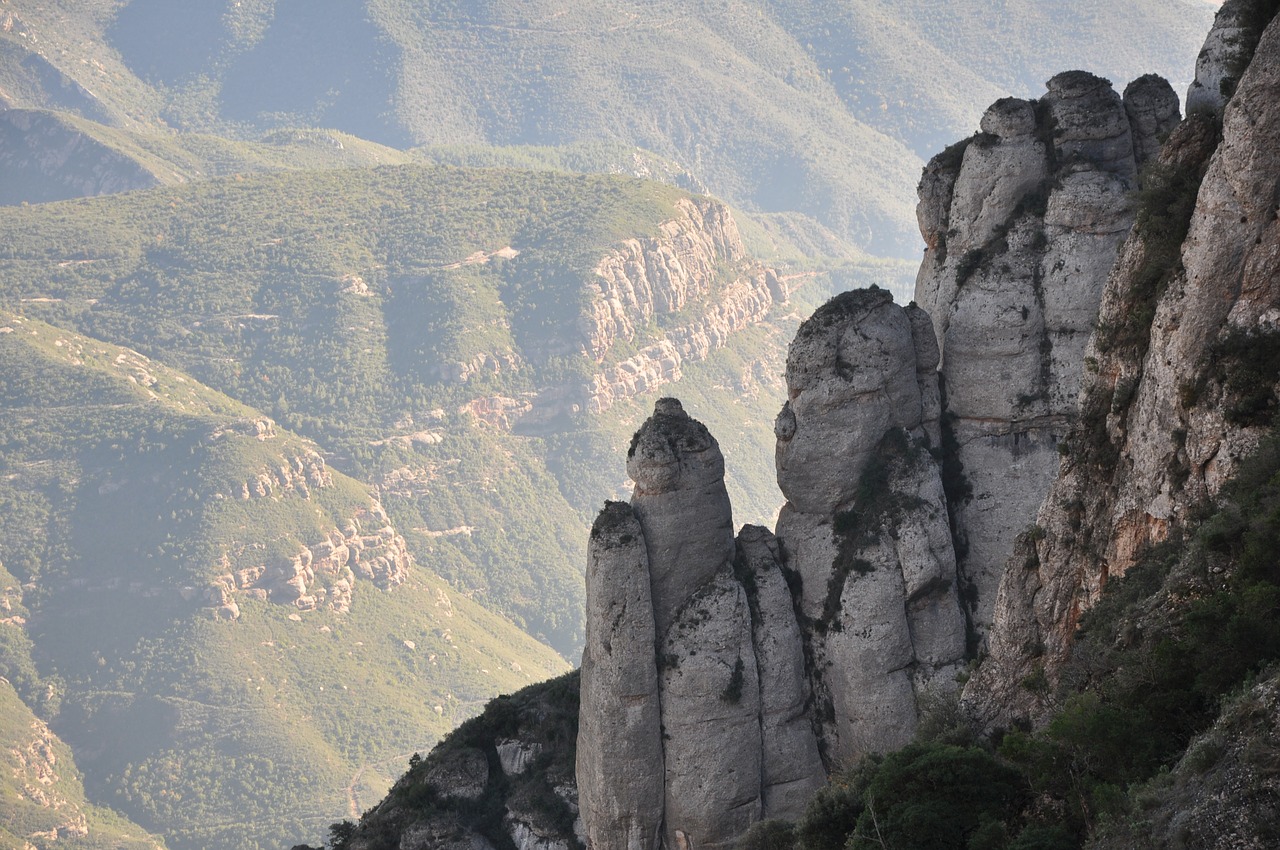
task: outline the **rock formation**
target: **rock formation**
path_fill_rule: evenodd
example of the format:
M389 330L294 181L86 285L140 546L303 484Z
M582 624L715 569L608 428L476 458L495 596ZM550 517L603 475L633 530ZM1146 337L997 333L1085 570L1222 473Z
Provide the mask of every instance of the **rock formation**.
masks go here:
M796 601L818 706L816 717L829 766L847 766L865 753L886 751L907 743L915 729L917 693L928 687L954 688L954 673L965 654L965 628L955 582L955 563L939 466L929 449L938 446L938 351L929 319L918 307L898 308L887 291L865 290L838 295L801 326L789 352L786 373L789 399L776 421L778 482L787 499L776 529L799 595Z
M579 801L590 846L624 848L628 850L656 850L659 846L663 812L664 774L653 610L645 539L631 506L615 501L607 505L593 524L588 555L586 641L582 662L582 689L576 771L580 790Z
M986 633L988 654L964 689L963 704L989 728L1042 722L1083 611L1152 544L1166 539L1223 486L1280 415L1280 226L1276 206L1280 145L1280 22L1258 34L1261 4L1230 0L1209 38L1192 94L1211 86L1225 97L1180 120L1174 92L1159 77L1139 77L1119 96L1106 81L1079 71L1053 77L1041 101L1001 100L983 116L981 134L932 160L921 181L918 217L928 248L914 304L904 308L876 288L837 295L801 326L786 358L787 400L776 420L778 483L787 500L774 533L747 525L734 541L722 457L713 438L672 399L661 400L632 443L627 468L636 484L632 505L608 504L593 529L578 765L584 831L589 848L725 847L758 818L794 818L825 777L869 754L899 748L915 733L922 695L955 690L959 664L981 658L975 636ZM1217 759L1207 773L1184 758L1175 783L1151 783L1152 818L1134 834L1193 837L1222 846L1255 846L1274 819L1278 685L1272 668L1196 746L1199 759ZM1138 634L1164 611L1149 599L1124 628ZM1092 839L1100 846L1131 846L1120 828ZM1210 593L1177 577L1176 596ZM960 587L966 580L978 603L965 612Z
M824 777L816 740L806 709L810 698L799 631L779 563L778 544L765 529L747 528L735 544L721 452L714 438L673 399L662 399L632 441L627 468L636 485L631 506L611 502L593 526L588 572L588 635L584 652L578 770L584 828L591 847L726 847L763 815L795 818Z
M794 817L825 774L911 741L924 694L955 691L957 674L991 624L999 583L1017 534L1028 527L1059 469L1058 444L1075 422L1086 348L1109 267L1132 224L1140 169L1179 120L1176 96L1165 81L1148 75L1130 85L1123 100L1106 81L1080 71L1055 76L1040 102L1004 99L987 110L980 135L932 160L921 183L918 216L928 249L916 288L920 306L899 307L882 289L859 290L835 297L801 326L787 354L787 400L776 420L778 483L786 499L775 534L749 526L734 540L722 458L713 438L673 400L662 400L632 442L627 468L636 485L625 534L601 535L598 529L622 527L624 506L610 505L597 521L590 570L600 577L645 567L650 588L658 686L647 686L651 659L620 659L615 664L641 664L643 673L601 666L624 622L601 607L584 658L584 719L580 742L580 779L586 828L592 847L650 846L654 788L633 787L627 773L640 751L664 766L661 845L670 848L722 846L761 817ZM653 313L652 279L680 265L637 244L611 275L597 325L623 336ZM658 704L662 742L608 743L608 732L641 720L617 701L627 694L635 705ZM639 591L620 579L608 598ZM635 642L647 648L647 629L637 629Z
M584 357L590 365L590 376L581 384L558 384L512 396L474 398L457 409L483 423L502 430L537 435L563 428L566 417L583 412L600 413L619 403L681 379L686 364L700 362L728 344L733 334L761 323L775 306L787 303L795 284L748 255L733 216L724 204L707 198L683 198L676 202L674 217L661 223L655 236L623 240L606 253L582 282L583 306L574 326L544 339L521 339L526 356L537 362L552 357ZM478 354L468 362L445 361L434 368L442 380L464 384L476 375L517 371L524 363L518 353Z
M1165 144L1149 188L1151 197L1108 280L1095 335L1089 343L1079 422L1068 443L1061 476L1038 512L1039 533L1025 540L1005 573L998 597L989 659L965 693L991 723L1040 714L1044 706L1018 682L1038 667L1052 681L1070 650L1077 621L1109 578L1123 574L1141 551L1181 527L1196 504L1216 493L1273 419L1276 407L1274 363L1280 334L1280 226L1276 223L1274 189L1280 166L1280 109L1273 95L1280 83L1280 26L1272 22L1222 114L1221 142L1214 114L1193 115ZM1226 4L1207 43L1206 54L1213 57L1217 45L1238 40L1242 4Z
M1201 112L1219 116L1226 103L1234 93L1240 77L1256 50L1265 22L1260 3L1255 0L1226 0L1219 11L1196 62L1195 78L1187 93L1186 104L1188 114Z
M1134 217L1132 194L1138 183L1138 168L1179 120L1176 96L1166 81L1149 75L1128 86L1123 101L1107 81L1081 71L1054 76L1040 101L1000 100L984 114L979 135L931 160L920 185L919 223L928 247L917 282L916 300L932 316L941 349L947 415L967 481L965 492L952 492L960 566L974 630L983 636L991 625L998 583L1016 535L1027 528L1058 470L1057 445L1075 420L1085 346L1094 324L1103 283Z

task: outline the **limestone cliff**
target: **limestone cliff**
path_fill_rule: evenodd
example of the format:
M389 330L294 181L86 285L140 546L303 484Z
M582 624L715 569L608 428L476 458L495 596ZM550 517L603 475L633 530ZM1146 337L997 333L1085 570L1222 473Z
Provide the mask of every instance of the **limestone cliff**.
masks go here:
M1027 528L1058 470L1057 445L1075 420L1085 346L1094 324L1103 283L1134 217L1132 194L1138 183L1138 168L1179 120L1177 97L1166 81L1149 75L1132 83L1122 99L1105 80L1081 71L1055 75L1040 101L1000 100L983 115L980 134L931 160L920 185L919 223L928 248L917 282L916 300L932 316L941 349L947 416L968 486L952 495L960 568L973 626L980 637L990 628L1001 574L1016 535Z
M551 339L524 340L524 357L514 352L478 355L468 362L439 364L440 379L463 384L476 374L517 371L524 363L565 356L587 360L589 376L581 383L546 386L517 396L488 396L467 401L458 410L492 427L537 435L561 427L564 417L586 410L597 414L618 403L680 380L687 364L699 362L726 345L735 333L759 324L774 307L786 303L795 285L748 255L733 217L725 205L709 198L684 198L676 202L673 217L661 223L654 236L624 240L601 257L582 283L582 308L570 330Z
M1088 344L1080 420L1067 443L1061 475L1038 513L1038 533L1023 541L1001 584L991 641L991 657L966 692L989 720L1039 715L1045 707L1018 682L1037 669L1052 681L1071 648L1076 624L1110 578L1123 574L1140 552L1184 526L1196 505L1219 490L1273 420L1277 405L1275 369L1280 310L1280 232L1275 213L1276 174L1280 172L1280 109L1273 95L1280 83L1280 26L1271 22L1258 43L1258 51L1223 110L1220 141L1215 114L1194 115L1165 145L1145 193L1137 224L1106 284L1097 332ZM1238 39L1241 4L1227 4L1209 38L1206 55L1213 56L1216 44Z

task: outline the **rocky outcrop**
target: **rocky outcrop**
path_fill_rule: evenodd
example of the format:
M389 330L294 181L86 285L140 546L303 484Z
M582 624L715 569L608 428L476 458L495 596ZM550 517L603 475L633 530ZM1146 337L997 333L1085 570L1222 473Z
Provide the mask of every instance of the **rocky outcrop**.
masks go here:
M735 572L747 592L753 622L752 639L760 686L761 780L761 818L795 819L826 780L810 715L808 698L811 691L806 675L802 635L794 611L791 594L782 570L782 554L778 540L766 528L747 525L738 533Z
M714 438L673 399L662 399L633 439L626 467L635 484L632 503L647 553L658 656L664 784L663 838L666 847L725 847L759 817L761 795L759 701L759 681L751 637L751 621L745 591L733 575L734 543L731 509L725 488L723 456Z
M701 316L666 333L663 339L646 347L636 354L598 373L592 378L587 407L593 412L602 412L620 400L631 398L681 379L683 363L703 361L714 351L724 347L733 333L758 324L775 305L786 303L790 293L787 285L773 270L753 265L731 282Z
M1226 0L1219 11L1197 60L1195 78L1187 91L1186 104L1188 113L1204 113L1218 116L1227 102L1234 93L1242 74L1254 53L1267 20L1264 10L1267 4L1258 0Z
M776 528L798 596L795 601L817 703L816 718L829 768L848 766L865 753L889 751L906 743L915 729L918 693L925 688L955 689L954 674L965 654L965 626L957 595L955 565L939 466L929 448L938 446L937 347L928 318L918 307L899 308L886 291L864 290L837 296L802 325L787 356L788 401L776 421L778 482L787 499Z
M591 532L586 580L586 637L581 666L581 700L576 771L580 792L579 799L589 847L652 850L659 847L663 812L664 770L654 622L648 558L641 526L629 504L614 502L608 504L595 521Z
M1068 441L1061 475L1039 512L1037 534L1023 541L1001 584L987 662L966 691L970 702L992 723L1041 714L1046 708L1018 682L1037 670L1051 683L1072 646L1076 623L1111 577L1123 574L1141 552L1185 524L1195 505L1216 494L1273 420L1277 406L1275 352L1280 349L1280 229L1275 216L1275 181L1280 169L1280 111L1273 95L1280 83L1280 26L1272 22L1223 113L1220 144L1214 116L1194 116L1174 133L1161 153L1135 227L1107 283L1096 333L1088 346L1080 420ZM1224 9L1206 52L1239 12L1238 3Z
M152 170L138 160L109 147L55 114L36 110L9 109L0 111L0 204L14 205L24 202L36 203L155 187L162 182Z
M658 640L662 640L694 594L719 574L728 572L735 552L731 509L724 483L724 461L718 444L702 424L688 416L676 399L659 399L653 414L634 435L627 457L627 472L635 484L631 505L643 529L653 596L653 613Z
M581 322L587 353L600 362L618 340L634 340L638 329L659 315L678 313L708 295L719 278L719 265L742 262L747 255L734 220L724 205L708 199L683 198L676 202L676 217L660 224L657 236L625 240L596 265L591 307Z
M1027 529L1058 470L1057 446L1075 420L1086 343L1094 325L1103 284L1134 218L1132 194L1138 183L1138 168L1177 121L1177 98L1165 81L1148 75L1128 86L1123 101L1107 81L1081 71L1054 76L1040 101L1001 100L982 117L981 132L964 145L933 158L921 179L918 218L928 249L917 281L916 300L932 317L940 345L948 422L965 482L953 481L951 495L960 567L973 628L979 637L990 629L1000 578L1017 534Z
M304 610L326 607L345 613L349 611L358 577L386 591L405 582L411 559L404 538L394 529L380 503L374 501L316 543L301 546L296 553L288 557L262 560L250 566L233 569L230 553L222 559L225 571L201 591L191 587L181 588L185 598L199 598L221 619L236 620L241 615L237 597L262 599ZM255 552L244 550L234 554L236 563L253 562Z
M457 410L492 428L537 436L563 429L569 418L585 410L598 414L617 404L681 379L686 364L700 362L727 345L735 333L760 324L774 307L786 303L802 277L784 278L748 256L734 219L724 204L707 198L682 198L675 203L675 217L661 223L655 236L625 240L605 254L584 284L585 305L573 330L550 339L521 339L529 360L539 362L551 357L586 357L593 372L582 384L563 383L512 396L489 396L471 400ZM470 361L438 363L434 370L442 380L463 384L478 374L515 372L526 360L513 352L475 355Z

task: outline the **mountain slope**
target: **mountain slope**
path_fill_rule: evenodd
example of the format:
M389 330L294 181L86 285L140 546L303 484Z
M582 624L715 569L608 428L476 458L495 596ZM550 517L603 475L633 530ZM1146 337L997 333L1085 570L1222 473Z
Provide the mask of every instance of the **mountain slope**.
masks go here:
M604 139L649 150L679 163L714 193L740 205L772 211L798 210L878 253L914 254L910 192L922 154L974 124L979 107L1004 94L1031 94L1051 72L1081 65L1125 83L1145 71L1188 79L1180 57L1193 55L1211 10L1192 1L1069 4L989 2L961 9L919 0L886 11L880 4L729 2L641 4L608 0L564 7L550 0L471 7L372 0L359 7L344 3L252 2L207 4L198 11L142 0L122 5L8 0L0 42L0 92L11 105L64 109L123 127L165 123L180 129L250 136L281 126L327 126L393 146L452 143L560 145Z
M25 703L37 707L74 751L91 797L124 812L177 847L258 846L245 836L269 822L260 846L279 846L375 799L413 751L424 748L494 693L544 678L568 666L555 653L454 592L438 576L406 562L399 540L367 488L326 467L313 444L278 430L251 410L128 350L6 313L0 343L5 520L1 526L9 568L22 583L26 639L6 642L4 658Z
M567 654L575 653L581 632L582 533L590 506L622 481L570 505L546 467L550 454L581 457L593 468L602 457L578 429L580 417L663 387L753 322L788 311L787 294L813 278L780 279L750 259L725 208L672 188L620 178L408 167L268 175L0 212L7 251L0 253L0 271L11 283L0 303L107 340L139 349L319 440L342 469L379 486L389 512L419 560ZM774 507L756 499L756 516L767 516ZM769 356L758 340L751 361ZM768 480L764 463L748 475Z

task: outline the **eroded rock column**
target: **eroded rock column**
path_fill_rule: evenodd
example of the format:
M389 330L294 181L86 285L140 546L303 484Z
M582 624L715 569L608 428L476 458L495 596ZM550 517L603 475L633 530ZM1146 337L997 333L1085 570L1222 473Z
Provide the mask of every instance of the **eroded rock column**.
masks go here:
M745 591L733 574L734 542L731 509L724 483L724 462L718 444L702 424L688 416L676 399L661 399L633 440L626 468L636 484L631 503L643 530L648 556L657 639L663 752L665 764L664 842L668 848L710 848L727 846L761 816L761 750L759 677L752 640L751 617Z
M655 634L646 545L639 521L627 503L610 502L598 516L591 530L586 579L586 638L581 667L581 703L576 767L580 809L590 848L604 850L656 850L660 845L664 787L659 688L654 648Z
M836 296L801 326L787 356L788 401L776 421L778 482L787 499L776 530L793 580L815 698L815 718L829 769L848 766L865 753L890 751L909 742L917 722L917 694L925 687L955 688L954 673L965 652L964 620L956 593L955 562L938 462L932 453L938 438L937 345L927 316L916 307L897 307L887 291L863 290Z

